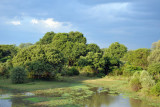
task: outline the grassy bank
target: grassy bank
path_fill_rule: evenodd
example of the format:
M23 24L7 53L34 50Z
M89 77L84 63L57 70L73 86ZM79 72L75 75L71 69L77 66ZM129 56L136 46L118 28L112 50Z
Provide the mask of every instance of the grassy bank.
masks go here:
M122 93L126 96L133 98L138 99L145 101L150 104L154 106L160 106L160 97L150 95L144 92L144 90L141 90L137 92L132 91L130 87L128 81L129 83L129 78L124 77L120 76L113 76L115 77L110 76L106 76L106 77L98 79L88 80L84 80L83 83L85 83L89 85L94 86L109 88L111 90L118 91L116 92Z
M11 89L14 89L22 91L28 91L33 93L37 96L24 99L25 100L30 101L34 103L33 105L35 106L39 106L39 105L43 106L47 105L48 106L54 106L55 104L59 104L58 102L64 102L59 105L67 105L68 103L68 106L72 104L76 104L77 101L83 100L93 94L90 90L91 87L104 87L104 89L107 88L116 92L122 93L127 96L137 99L140 99L144 101L148 102L153 105L160 105L160 97L158 97L147 95L142 91L135 92L131 90L128 84L128 78L124 77L107 77L107 76L103 78L92 78L76 76L74 77L63 77L63 81L36 81L23 84L12 84L9 79L1 79L0 82L0 87Z

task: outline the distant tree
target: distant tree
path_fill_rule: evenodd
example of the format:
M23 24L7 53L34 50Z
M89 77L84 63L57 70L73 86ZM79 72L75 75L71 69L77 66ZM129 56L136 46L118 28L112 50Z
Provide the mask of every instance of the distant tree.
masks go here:
M152 51L150 55L149 57L148 55L148 60L149 64L158 63L160 62L160 39L158 42L154 42L152 45Z
M138 66L144 68L142 69L146 69L148 65L147 57L150 55L150 49L142 48L132 51L130 51L126 54L125 55L123 59L127 62L135 66Z
M122 44L120 44L117 42L113 43L112 43L106 51L105 49L105 54L110 57L119 59L122 58L127 51L127 47Z
M14 55L16 55L18 50L16 46L14 45L0 45L0 62L6 62L8 60L12 59Z
M69 38L73 41L71 42L77 42L86 44L86 39L83 35L83 34L77 31L75 32L72 31L67 34L69 34Z
M34 45L31 43L21 43L19 46L19 48L23 48L28 47Z
M160 62L160 49L156 49L155 51L154 49L148 57L148 60L149 64L157 63Z
M92 52L96 53L97 51L97 53L101 51L98 45L93 43L87 45L87 50L88 52Z
M55 33L53 32L48 32L43 36L44 37L40 39L36 44L44 44L42 45L46 44L50 44L52 41L52 40L55 35Z
M160 39L159 41L152 43L152 48L153 50L158 49L160 49Z

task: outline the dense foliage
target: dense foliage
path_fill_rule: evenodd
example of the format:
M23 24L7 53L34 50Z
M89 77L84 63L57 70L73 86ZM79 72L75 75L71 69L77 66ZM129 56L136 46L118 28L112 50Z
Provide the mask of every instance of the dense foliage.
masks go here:
M7 78L11 77L12 83L24 83L28 79L38 79L49 80L53 79L62 80L62 76L71 76L78 75L91 77L95 76L99 77L103 77L107 75L117 76L120 75L130 78L129 84L132 90L137 91L141 90L153 93L155 95L159 95L159 83L158 83L160 75L160 41L153 43L151 49L142 48L134 50L130 50L128 51L126 46L117 42L113 43L107 48L101 49L98 45L93 43L87 44L87 40L81 32L57 33L51 32L47 32L39 41L34 44L30 43L22 43L17 47L14 45L0 45L0 77Z
M16 54L18 50L17 49L14 45L0 45L0 62L6 62L8 60L12 59Z
M22 67L16 67L12 69L11 72L11 79L12 83L19 84L26 82L26 78L27 74L26 76L26 70Z

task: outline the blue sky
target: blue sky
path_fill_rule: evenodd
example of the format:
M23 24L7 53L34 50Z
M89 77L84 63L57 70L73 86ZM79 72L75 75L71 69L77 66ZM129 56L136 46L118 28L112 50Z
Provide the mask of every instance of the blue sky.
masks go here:
M119 42L125 45L130 49L146 48L150 48L152 43L160 40L160 0L0 0L0 44L15 44L19 45L21 43L25 43L29 42L34 43L44 36L44 34L49 31L60 32L78 31L82 32L87 39L87 43L94 43L98 44L101 48L105 48L109 46L112 42Z

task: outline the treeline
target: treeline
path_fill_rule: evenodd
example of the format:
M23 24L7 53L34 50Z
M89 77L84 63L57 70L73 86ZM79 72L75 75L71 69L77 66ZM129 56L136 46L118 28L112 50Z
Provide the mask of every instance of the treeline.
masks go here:
M76 75L91 76L95 76L102 77L106 75L112 75L114 76L121 75L129 77L133 75L136 71L140 71L145 70L152 76L156 83L159 81L160 71L160 41L156 42L152 44L152 48L150 49L143 48L135 50L127 50L126 46L117 42L111 44L108 48L100 49L100 47L94 43L88 44L86 39L81 32L77 32L61 33L47 32L39 41L34 44L28 43L23 43L18 46L10 45L0 45L0 73L1 77L9 78L10 77L14 79L14 83L19 83L14 78L18 77L23 76L29 79L44 79L46 80L58 78L60 76L64 76L66 75L71 76ZM19 82L23 83L23 81Z

